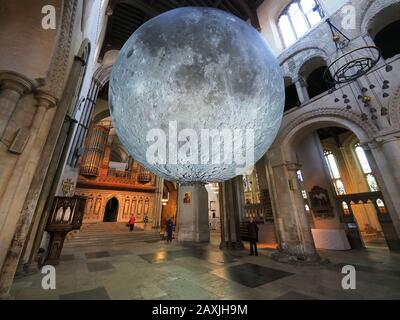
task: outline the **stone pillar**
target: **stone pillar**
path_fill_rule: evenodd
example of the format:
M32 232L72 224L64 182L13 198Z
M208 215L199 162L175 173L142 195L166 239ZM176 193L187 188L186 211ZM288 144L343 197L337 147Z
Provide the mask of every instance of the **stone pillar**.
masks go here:
M243 184L243 179L241 175L236 177L232 181L233 195L234 205L233 216L233 220L235 228L236 240L236 248L243 248L243 245L241 241L240 229L241 223L245 215L244 208L245 199L244 195Z
M260 187L260 192L263 190L268 189L268 185L266 173L266 169L264 159L264 157L262 157L255 165L256 170L258 179L259 189Z
M32 91L34 87L33 82L19 74L11 72L0 73L0 136L1 138L6 128L11 117L18 102L22 96Z
M369 145L363 144L362 147L367 157L373 173L378 183L381 190L392 221L398 237L400 238L400 185L398 179L400 159L396 151L395 141L391 141L389 145L371 144ZM393 154L389 154L392 147ZM385 149L385 153L383 149Z
M265 160L263 156L255 165L258 178L258 182L260 191L260 201L263 206L264 214L264 220L271 220L271 218L273 214L272 205L270 195L266 169Z
M302 104L310 99L308 92L303 82L304 81L298 80L294 82L296 83L295 84L297 91L299 99L299 100L301 103Z
M2 266L0 277L0 297L7 297L10 286L11 287L14 276L22 251L27 234L33 217L30 213L33 210L29 204L24 206L24 200L26 196L41 154L54 116L54 109L49 113L49 108L56 106L56 99L46 93L40 92L36 94L37 104L37 109L31 124L30 131L30 137L23 152L18 159L14 169L13 179L0 201L0 206L6 210L8 214L4 222L1 226L1 236L0 265Z
M158 229L160 229L162 209L162 199L164 183L164 179L159 177L155 177L156 181L155 201L154 206L153 224L153 228Z
M304 206L304 202L297 181L297 172L300 168L299 164L291 163L285 163L281 164L274 164L272 167L272 182L274 189L275 206L277 209L274 213L275 226L278 240L278 250L273 257L277 260L283 262L315 262L321 260L316 251L311 231L311 227Z
M243 248L240 235L240 217L244 215L243 210L244 198L243 189L239 187L239 184L243 185L242 176L239 176L231 180L226 181L221 184L219 193L220 197L221 232L221 241L220 248L239 249Z
M183 242L209 242L210 238L210 235L208 219L208 194L204 185L197 184L199 185L180 185L178 197L178 241Z
M390 138L385 140L381 142L381 149L383 152L391 169L393 176L397 184L399 188L400 186L400 172L399 168L400 162L400 139L397 137L392 137Z

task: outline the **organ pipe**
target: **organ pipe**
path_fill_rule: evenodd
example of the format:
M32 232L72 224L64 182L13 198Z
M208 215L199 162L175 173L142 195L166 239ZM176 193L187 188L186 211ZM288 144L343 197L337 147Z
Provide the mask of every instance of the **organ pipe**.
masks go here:
M80 174L88 176L98 176L101 162L109 133L109 128L103 126L97 125L90 130L86 140L85 149L82 159L80 170Z

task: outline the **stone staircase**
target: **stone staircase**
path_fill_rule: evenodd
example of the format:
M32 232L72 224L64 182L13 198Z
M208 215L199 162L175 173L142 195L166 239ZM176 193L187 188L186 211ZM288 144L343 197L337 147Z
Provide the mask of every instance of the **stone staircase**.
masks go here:
M158 231L144 231L136 228L131 233L125 223L105 222L106 223L83 224L81 229L69 233L64 244L64 247L70 247L103 246L108 246L138 242L149 241L155 241L160 240L160 235Z

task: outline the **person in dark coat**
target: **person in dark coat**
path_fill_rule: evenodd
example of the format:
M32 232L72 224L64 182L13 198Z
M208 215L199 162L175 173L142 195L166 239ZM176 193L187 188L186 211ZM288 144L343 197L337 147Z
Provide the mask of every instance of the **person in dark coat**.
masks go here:
M167 242L170 243L172 242L173 230L174 225L173 221L169 218L166 222L167 238Z
M257 224L253 219L251 217L247 227L248 229L248 234L250 245L250 254L251 256L255 254L257 257L258 255L257 247L258 237L258 228Z

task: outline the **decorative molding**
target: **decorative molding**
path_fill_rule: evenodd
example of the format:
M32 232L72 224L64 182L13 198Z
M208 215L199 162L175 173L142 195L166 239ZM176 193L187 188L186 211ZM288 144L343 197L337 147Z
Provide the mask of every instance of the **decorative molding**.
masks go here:
M58 27L60 31L58 36L56 49L51 62L48 75L46 78L46 84L42 89L60 100L68 73L69 60L71 53L71 47L74 28L77 8L79 0L64 0L61 14L62 16L61 23Z
M358 18L359 24L358 28L361 34L368 34L370 29L371 25L373 25L377 18L379 13L383 10L389 7L396 7L400 6L400 0L370 0L367 4L366 2L363 8L362 4L360 7L361 15L359 19Z
M113 65L112 64L110 65L101 65L94 73L93 78L99 86L100 87L104 86L108 81L109 81Z
M322 108L313 110L306 112L300 108L297 112L301 114L293 121L292 121L285 126L282 126L275 143L275 145L282 145L287 137L297 128L301 128L301 124L307 121L312 120L317 120L318 118L322 118L331 117L333 122L337 122L338 124L343 126L343 120L346 120L353 124L364 132L366 136L372 140L378 132L378 130L374 124L368 121L362 121L360 115L354 112L335 108ZM352 128L347 128L353 132Z
M396 129L400 129L400 85L393 95L392 101L390 102L389 109L389 119L392 127Z
M0 85L1 89L10 89L17 92L22 96L23 95L31 92L34 91L38 84L34 82L36 81L31 80L20 74L12 71L0 70Z
M40 90L41 91L36 92L35 97L37 101L37 106L45 106L47 109L52 108L56 106L58 100L50 94L47 93Z

